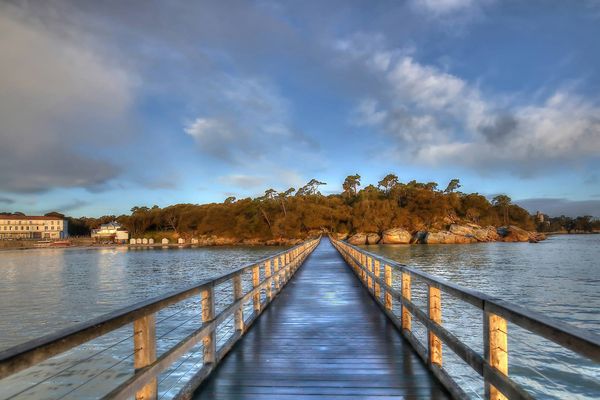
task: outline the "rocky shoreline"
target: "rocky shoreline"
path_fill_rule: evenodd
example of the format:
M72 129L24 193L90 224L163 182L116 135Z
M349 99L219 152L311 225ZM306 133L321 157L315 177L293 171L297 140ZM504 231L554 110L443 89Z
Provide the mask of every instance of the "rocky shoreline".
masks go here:
M381 234L372 232L359 232L352 235L346 234L337 234L337 239L344 240L353 245L378 244L464 244L484 242L529 242L536 243L547 238L545 234L536 232L528 231L513 225L497 227L491 226L483 227L473 224L450 224L446 230L430 230L410 231L403 228L394 228L383 231Z

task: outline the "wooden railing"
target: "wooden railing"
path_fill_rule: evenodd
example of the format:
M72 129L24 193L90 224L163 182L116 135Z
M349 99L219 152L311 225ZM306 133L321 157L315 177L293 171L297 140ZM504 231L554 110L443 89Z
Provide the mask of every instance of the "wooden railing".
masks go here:
M313 239L252 264L173 293L151 299L113 312L90 321L0 352L0 388L4 379L18 372L37 365L46 360L127 325L133 323L134 370L129 378L105 394L104 398L124 399L134 397L138 399L153 399L157 397L157 376L197 345L203 344L203 364L191 379L180 389L175 398L190 397L194 389L204 380L289 280L318 244L320 239ZM199 295L201 302L201 320L198 328L157 357L156 315L159 311L193 297ZM221 312L215 313L215 287L228 282L232 288L230 301ZM217 327L228 319L233 319L234 326L224 344L217 349L216 340ZM244 291L242 281L244 274L252 272L251 289ZM244 315L244 306L251 302L253 312L249 315Z
M552 341L595 362L600 362L600 337L591 333L502 300L460 286L418 270L403 265L344 242L330 238L333 244L369 291L385 313L401 332L434 374L456 399L470 398L444 368L442 353L442 343L448 347L483 378L486 399L530 399L534 397L508 376L508 336L507 321L516 324L530 332ZM483 331L474 333L483 336L483 356L462 342L441 324L443 304L442 291L481 310L483 318ZM427 287L427 310L422 310L411 301L411 284L413 278L425 283ZM427 328L427 345L422 344L413 333L412 322L413 316ZM401 291L393 287L393 270L401 274ZM399 316L392 310L394 301L401 303L401 312Z

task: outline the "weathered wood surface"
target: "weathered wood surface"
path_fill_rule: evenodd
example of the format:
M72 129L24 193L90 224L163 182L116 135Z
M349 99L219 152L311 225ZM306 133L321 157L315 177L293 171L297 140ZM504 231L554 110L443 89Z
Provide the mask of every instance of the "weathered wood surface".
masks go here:
M276 299L272 303L195 394L194 399L235 399L372 398L448 399L447 393L429 372L392 324L380 310L327 239L323 241Z

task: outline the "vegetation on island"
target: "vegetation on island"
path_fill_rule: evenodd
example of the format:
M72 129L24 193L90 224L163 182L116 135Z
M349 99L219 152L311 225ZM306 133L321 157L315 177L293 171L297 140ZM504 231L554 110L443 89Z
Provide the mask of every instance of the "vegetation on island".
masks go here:
M70 218L70 234L75 235L85 235L101 224L115 220L124 225L134 238L154 232L171 233L181 237L202 236L234 237L239 240L288 238L303 238L317 231L326 231L339 233L380 232L397 226L411 231L444 229L448 224L456 222L468 222L484 226L514 225L527 230L536 230L536 219L524 209L515 204L505 195L499 195L490 200L478 193L464 193L459 190L461 186L459 179L453 179L442 189L436 182L421 183L414 180L403 184L394 173L387 175L375 185L362 185L360 174L348 176L343 183L343 192L336 194L323 195L320 188L327 183L313 179L301 188L279 191L268 189L259 197L238 199L229 196L222 203L200 204L177 204L162 208L157 206L137 206L132 208L130 215L109 215L97 218Z

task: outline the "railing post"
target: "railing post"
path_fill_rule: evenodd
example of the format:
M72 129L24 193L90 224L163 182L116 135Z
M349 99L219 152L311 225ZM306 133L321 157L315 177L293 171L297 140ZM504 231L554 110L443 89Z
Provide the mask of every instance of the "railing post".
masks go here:
M261 308L260 299L260 291L255 289L260 285L260 267L258 264L252 267L252 274L253 290L255 290L254 294L253 295L253 306L255 313L259 313Z
M402 297L407 300L411 300L411 278L410 273L402 272ZM402 328L406 330L411 331L411 316L407 308L402 304Z
M508 376L508 340L507 321L503 318L495 314L484 311L484 321L483 325L484 333L484 357L491 367ZM492 400L505 400L508 398L486 380L484 372L485 390L485 398Z
M212 285L209 288L202 290L201 295L202 319L203 324L214 320L215 314L214 289ZM208 335L203 338L203 345L204 349L203 360L204 365L214 363L216 362L216 327L213 327Z
M237 273L233 278L234 301L237 301L243 297L242 278L241 273ZM243 303L235 312L235 327L236 331L243 332L244 330Z
M283 271L282 286L286 284L287 280L286 277L287 271L286 267L287 267L285 260L285 256L281 254L280 259L280 269L284 270Z
M267 260L264 264L265 274L265 280L269 280L272 274L271 267L271 260ZM266 288L266 296L269 303L272 299L272 282L269 282Z
M367 255L366 260L366 265L367 271L372 273L373 272L372 261L373 261L371 257ZM373 290L374 286L373 283L373 279L371 275L368 275L367 283L367 287L369 291L375 291Z
M279 292L280 288L280 275L278 274L279 268L279 259L280 258L276 257L274 258L273 259L273 264L275 279L275 288L276 292Z
M367 285L368 281L367 280L367 275L365 270L366 264L366 257L364 254L360 253L360 263L362 279L364 284Z
M286 267L287 265L285 276L286 274L286 283L291 277L291 269L292 267L289 253L286 253L285 255L286 263Z
M135 370L143 368L153 363L156 359L156 330L155 313L135 320L133 325L134 335L134 366ZM149 400L157 398L157 389L158 383L157 378L154 378L135 394L135 400Z
M386 286L391 287L392 287L392 270L391 266L386 264L384 267L384 277ZM392 310L393 305L393 301L392 294L388 291L390 290L386 290L385 293L385 308L390 311Z
M380 261L375 259L374 264L374 273L376 278L375 281L375 288L374 286L375 297L380 300L381 292L381 287L379 282L380 280L380 274L381 270L380 265Z
M442 313L441 308L441 293L440 289L431 285L428 285L428 303L429 317L434 323L441 324ZM429 331L428 334L428 359L430 363L435 364L441 367L442 365L442 342L433 332Z

